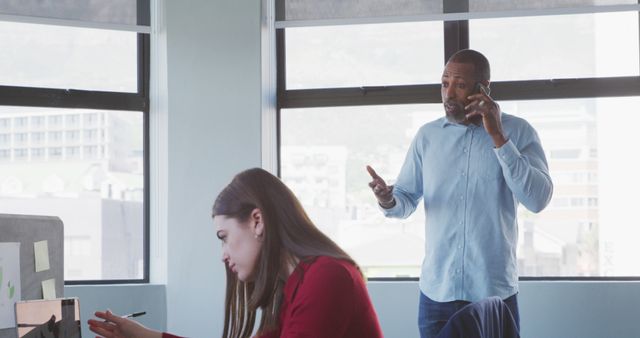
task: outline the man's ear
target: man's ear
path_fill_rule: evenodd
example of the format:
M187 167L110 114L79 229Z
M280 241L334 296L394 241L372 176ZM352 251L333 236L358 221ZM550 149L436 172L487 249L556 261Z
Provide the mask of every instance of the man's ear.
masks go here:
M260 237L264 234L264 224L261 210L257 208L253 209L250 216L251 222L251 226L253 230L254 234Z

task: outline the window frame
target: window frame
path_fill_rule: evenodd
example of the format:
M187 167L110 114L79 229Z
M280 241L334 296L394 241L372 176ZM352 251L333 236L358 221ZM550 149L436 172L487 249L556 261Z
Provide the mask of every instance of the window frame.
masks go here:
M0 85L0 101L2 106L14 106L52 108L81 108L101 110L143 112L143 190L143 275L141 279L114 279L92 280L65 280L63 285L136 284L149 283L150 269L150 238L149 234L150 224L150 202L150 186L149 167L150 159L149 126L150 46L150 35L146 33L137 33L137 92L133 93L51 88L12 86ZM145 9L149 14L149 4L138 0L139 18Z
M277 175L281 178L281 109L306 108L409 104L441 103L440 83L409 85L371 86L338 88L286 89L286 43L285 28L276 28L275 34L276 54L276 141ZM539 80L492 81L492 86L495 90L493 98L499 101L613 97L640 96L640 76L633 76L547 79ZM449 57L459 50L469 48L469 20L459 20L457 21L443 21L444 29L444 45L443 66ZM591 277L573 276L520 276L519 281L640 281L640 276L595 276ZM443 0L443 14L469 12L469 0ZM419 277L372 277L368 281L390 282L407 281L418 281ZM276 16L283 17L284 7L281 0L276 2ZM638 12L638 29L640 33L640 12Z

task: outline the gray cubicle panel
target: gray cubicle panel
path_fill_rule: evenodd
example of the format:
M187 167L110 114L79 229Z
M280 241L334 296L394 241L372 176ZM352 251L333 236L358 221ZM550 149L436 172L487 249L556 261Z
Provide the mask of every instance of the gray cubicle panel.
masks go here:
M20 242L20 259L21 293L22 300L43 299L41 282L50 279L55 279L56 297L63 298L64 276L63 222L57 217L0 214L0 242ZM34 242L48 240L49 261L50 269L43 271L35 272ZM0 329L0 338L16 338L16 328Z

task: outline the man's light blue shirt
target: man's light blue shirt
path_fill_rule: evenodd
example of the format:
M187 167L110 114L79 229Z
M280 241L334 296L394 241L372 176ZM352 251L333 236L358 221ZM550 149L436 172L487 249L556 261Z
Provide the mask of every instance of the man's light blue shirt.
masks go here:
M502 113L502 127L508 142L498 149L482 125L465 125L450 123L445 117L423 125L413 140L393 190L396 204L392 209L382 209L386 217L407 218L423 198L426 218L425 253L420 280L420 289L427 297L440 302L458 300L475 301L492 296L498 296L504 299L518 292L518 281L516 253L518 234L516 206L520 203L533 212L539 212L550 202L553 189L544 152L537 134L531 125L523 119Z

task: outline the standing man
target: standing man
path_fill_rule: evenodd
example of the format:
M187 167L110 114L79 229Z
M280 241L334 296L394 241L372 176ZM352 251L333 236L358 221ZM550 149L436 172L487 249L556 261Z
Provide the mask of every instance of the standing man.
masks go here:
M551 199L553 187L544 153L538 135L531 125L523 119L501 112L499 105L489 96L490 68L488 60L479 52L472 50L460 50L447 61L442 77L441 94L446 116L421 126L411 145L395 185L390 186L368 165L367 170L373 179L369 184L385 216L390 217L405 218L412 214L422 197L426 216L426 248L419 285L421 289L418 321L421 338L434 337L456 311L468 303L497 295L506 302L519 328L519 315L517 302L518 284L516 251L518 236L516 213L518 202L535 213L544 209Z

